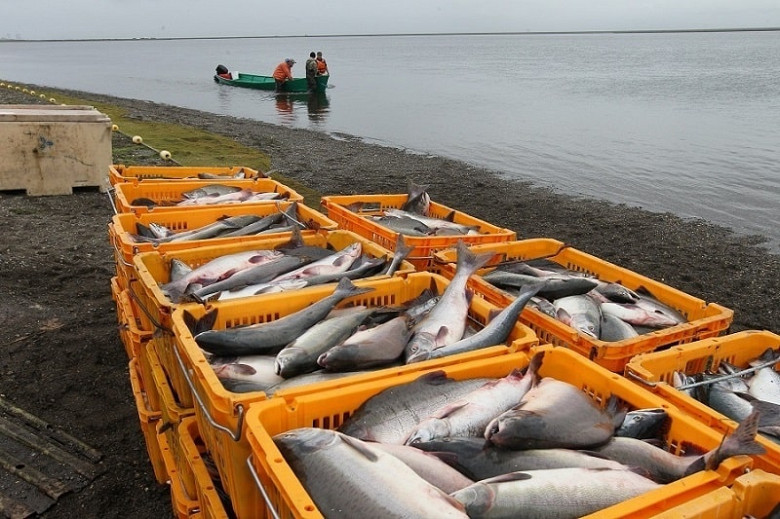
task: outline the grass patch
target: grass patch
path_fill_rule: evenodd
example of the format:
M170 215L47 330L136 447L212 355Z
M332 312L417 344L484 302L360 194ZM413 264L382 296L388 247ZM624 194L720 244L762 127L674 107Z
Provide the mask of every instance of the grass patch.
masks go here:
M167 150L171 153L172 159L183 166L243 166L262 171L269 171L271 162L270 157L258 150L241 144L228 137L213 134L191 126L153 121L140 121L127 116L127 110L114 105L64 95L47 93L47 97L54 97L58 103L73 105L90 105L108 116L118 127L120 132L131 137L137 135L142 137L143 143L156 151ZM318 209L322 194L294 180L273 172L272 178L292 188L304 197L304 204ZM113 150L113 163L128 165L155 165L144 159L144 153L137 153L130 147L121 147ZM139 150L146 147L142 145L135 145Z

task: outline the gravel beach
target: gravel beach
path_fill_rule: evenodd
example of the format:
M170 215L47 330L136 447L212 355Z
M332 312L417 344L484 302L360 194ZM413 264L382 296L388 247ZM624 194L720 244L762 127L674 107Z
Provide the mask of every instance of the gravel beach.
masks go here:
M115 306L111 299L110 279L115 273L113 251L107 239L107 226L113 213L107 194L82 190L71 196L29 197L19 193L0 192L0 345L0 392L5 399L91 445L103 454L103 473L82 491L63 496L41 518L156 518L172 516L169 489L154 482L129 384L127 358L118 336ZM496 173L451 160L367 144L352 136L334 136L171 106L82 92L61 91L83 99L121 106L135 119L189 125L229 137L270 155L273 169L323 194L404 193L409 179L428 186L431 199L502 227L515 230L520 238L552 237L600 258L665 283L691 295L726 306L735 312L731 330L768 329L777 333L780 304L780 256L767 251L759 236L742 236L700 220L688 220L604 201L567 196L528 183L504 180ZM14 90L0 89L0 104L28 104L41 101ZM153 154L139 156L137 164L158 164L160 158ZM115 133L115 142L128 137Z

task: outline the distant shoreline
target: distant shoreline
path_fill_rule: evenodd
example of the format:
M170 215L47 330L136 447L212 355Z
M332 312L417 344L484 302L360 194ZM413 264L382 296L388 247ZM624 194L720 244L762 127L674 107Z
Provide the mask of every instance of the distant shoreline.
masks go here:
M287 35L243 36L207 36L185 37L148 37L114 38L36 39L18 39L0 38L0 43L23 42L82 42L105 41L155 41L178 40L215 40L248 39L295 38L340 38L426 36L495 36L510 35L514 36L557 35L591 35L614 34L650 34L685 33L740 32L767 32L780 31L780 27L761 27L757 28L721 28L699 29L657 29L635 30L602 30L580 31L516 31L494 32L452 32L430 33L377 33L355 34L319 34Z

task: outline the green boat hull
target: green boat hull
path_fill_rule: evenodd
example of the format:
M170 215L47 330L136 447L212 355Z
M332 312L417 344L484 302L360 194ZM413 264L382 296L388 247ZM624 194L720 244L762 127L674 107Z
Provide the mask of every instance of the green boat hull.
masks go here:
M272 76L265 76L242 73L238 73L238 78L227 79L217 75L214 76L214 80L218 83L233 86L270 91L274 91L276 87L275 81ZM308 84L306 78L295 78L284 83L282 91L292 93L303 93L308 92ZM329 75L316 76L316 92L326 92Z

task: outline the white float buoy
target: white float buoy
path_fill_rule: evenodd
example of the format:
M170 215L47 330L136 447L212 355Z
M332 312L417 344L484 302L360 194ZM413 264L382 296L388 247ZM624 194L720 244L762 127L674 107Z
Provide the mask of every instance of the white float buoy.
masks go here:
M114 124L112 126L112 131L118 131L119 129L118 125Z
M170 160L171 158L171 154L169 151L165 150L161 150L160 153L160 157L165 160Z
M143 142L142 136L136 135L134 137L133 135L132 141L137 144L139 144Z
M49 102L52 103L56 103L56 102L55 98L49 98Z

